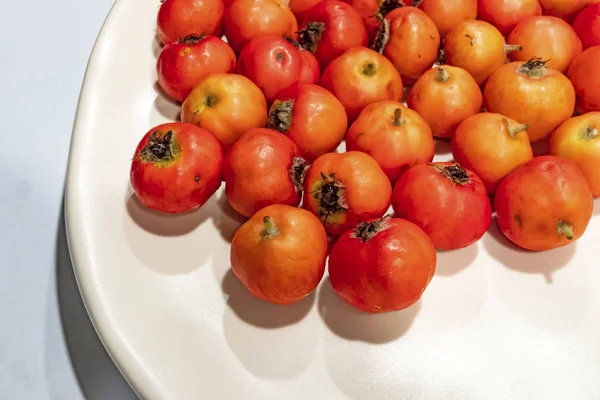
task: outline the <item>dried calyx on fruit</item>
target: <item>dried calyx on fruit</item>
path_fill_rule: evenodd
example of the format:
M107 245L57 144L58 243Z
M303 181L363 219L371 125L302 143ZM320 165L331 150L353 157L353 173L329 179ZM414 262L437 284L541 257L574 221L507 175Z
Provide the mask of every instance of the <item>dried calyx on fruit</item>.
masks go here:
M380 0L379 4L379 8L374 16L379 22L383 21L386 16L393 10L404 6L403 2L396 0Z
M294 102L293 100L289 100L285 101L276 100L273 104L270 110L267 125L268 129L269 128L285 134L290 129L292 120L292 114Z
M344 194L346 189L344 185L335 179L335 174L326 175L321 172L321 177L317 184L317 188L312 192L312 196L317 200L319 205L317 215L322 221L323 223L327 223L329 217L338 213L348 211L348 207L346 203Z
M293 37L287 35L283 37L285 38L284 39L294 46L295 48L300 50L300 49L304 50L298 41L293 38Z
M148 138L146 144L139 153L139 157L143 162L156 164L159 166L165 166L175 161L181 152L181 149L175 137L175 133L171 130L166 132L160 131L153 132Z
M540 57L533 57L526 62L521 65L518 69L518 73L529 78L535 79L544 77L548 74L548 70L547 63L550 60L544 60Z
M302 48L311 52L315 53L318 43L321 38L325 28L325 23L321 22L308 22L306 27L298 32L298 42Z
M293 183L297 193L301 193L303 191L304 181L307 169L309 167L305 159L298 157L294 157L289 171L292 182Z
M388 223L391 218L391 215L387 215L380 219L367 222L360 223L351 234L352 238L360 239L362 242L366 242L375 237L378 233L390 228Z
M467 184L472 182L466 170L457 164L448 165L443 167L435 164L429 164L432 166L443 176L451 181L454 185L462 185Z
M590 124L587 128L583 129L581 136L582 139L589 140L596 138L600 132L599 131L595 126L591 125Z
M201 34L192 34L185 37L179 40L179 43L189 45L194 45L198 43L203 39L204 39L205 35L203 33Z
M388 42L390 37L390 22L386 19L384 19L381 24L381 25L376 34L376 36L371 47L372 50L376 51L380 54L384 54L383 53Z

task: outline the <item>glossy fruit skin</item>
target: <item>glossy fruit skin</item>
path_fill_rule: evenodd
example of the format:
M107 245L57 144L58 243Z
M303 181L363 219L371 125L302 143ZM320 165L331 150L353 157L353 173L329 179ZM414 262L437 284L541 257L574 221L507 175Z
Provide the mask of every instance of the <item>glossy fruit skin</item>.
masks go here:
M466 247L480 239L490 226L492 217L491 205L485 188L480 178L471 171L460 169L457 164L449 163L432 163L416 165L401 176L394 188L392 199L392 205L396 216L411 221L425 231L436 248L443 250L452 250ZM454 171L460 171L465 179L465 183L455 183L441 173L448 166Z
M300 203L302 187L302 175L296 185L293 180L295 175L294 165L296 161L300 162L299 169L303 172L304 162L300 157L299 149L290 139L278 132L265 128L255 128L246 132L231 148L226 155L223 170L227 200L234 210L243 216L250 217L259 210L273 204L284 204L297 207Z
M571 0L567 1L563 0L539 0L544 15L548 15L557 17L561 18L570 23L573 19L591 0Z
M288 136L299 147L301 156L310 162L323 154L334 151L342 141L348 126L345 108L335 96L325 89L315 84L303 84L299 83L290 86L279 93L270 109L268 126ZM291 107L291 117L288 122L275 117L286 107Z
M445 37L448 32L454 28L464 20L475 20L477 16L477 0L457 0L453 1L441 0L423 0L417 7L422 10L430 17L437 27L441 36Z
M553 133L549 143L549 153L575 162L584 174L594 197L600 197L600 112L591 112L586 114L572 118L566 121Z
M321 75L321 69L319 64L315 56L309 51L303 49L299 49L300 53L302 62L302 69L301 67L299 82L302 83L316 84L319 82Z
M322 0L289 0L289 7L295 16L298 22L300 22L303 20L307 13L311 8Z
M382 313L405 309L418 301L434 275L437 257L435 249L427 235L413 223L399 218L391 218L383 221L382 230L366 241L357 236L354 229L347 230L333 246L328 269L331 283L335 291L350 305L362 311L370 313ZM381 223L379 219L370 223Z
M340 56L348 49L358 46L367 46L368 42L368 36L362 19L358 12L345 2L338 0L327 0L318 3L308 10L300 25L299 40L302 46L308 49L309 45L304 43L305 35L301 32L311 24L317 23L323 24L323 31L320 38L314 47L313 52L321 67L323 69L334 59Z
M199 208L214 194L221 185L222 179L223 154L220 145L208 131L190 124L174 122L158 125L147 132L137 146L130 169L130 181L137 198L146 207L168 213L180 213ZM154 159L161 149L166 156L160 162ZM166 154L164 149L170 149Z
M223 24L223 30L229 44L237 54L240 52L247 42L255 38L262 36L275 36L282 37L286 36L297 37L298 25L296 19L290 9L281 0L236 0L224 11Z
M484 90L484 106L487 111L504 115L530 126L527 132L531 142L536 142L547 137L563 122L572 116L575 104L575 91L570 81L560 72L549 68L545 69L542 77L529 77L518 72L525 63L521 62L513 62L500 67L489 79Z
M224 7L222 0L165 0L159 8L157 20L157 34L159 39L162 44L172 43L191 35L213 35L219 37L221 36Z
M389 39L383 50L383 55L390 60L400 73L405 82L413 82L432 66L437 59L440 42L440 35L433 21L420 9L413 7L401 7L390 12L384 19L389 22Z
M563 20L559 18L551 16L534 16L523 19L511 32L507 38L507 44L522 45L523 50L519 51L513 51L508 54L511 61L526 61L534 57L540 57L545 60L548 59L548 67L552 68L564 73L578 54L582 53L582 45L580 40L571 26Z
M477 83L467 71L461 68L443 65L425 72L414 85L409 93L407 101L408 106L420 114L429 125L434 136L442 138L451 138L459 124L467 118L480 112L483 100L481 91Z
M321 156L314 161L306 174L304 190L303 207L314 214L320 219L328 233L337 237L347 230L355 226L360 222L383 216L389 207L392 189L390 182L375 160L363 152L351 152L342 153L327 153ZM331 212L321 204L341 205ZM332 196L333 188L337 188L337 196Z
M268 103L272 102L280 91L293 84L298 82L303 66L303 61L299 50L282 37L272 36L263 36L253 39L245 45L238 59L237 73L241 75L245 76L255 83L263 92Z
M583 235L592 216L593 208L593 198L592 193L581 170L572 161L554 156L541 156L534 159L514 171L501 182L495 195L495 205L498 227L506 237L518 246L529 250L538 251L548 250L566 245L573 242ZM572 238L568 239L567 234L559 232L559 223L569 223L572 227Z
M321 78L321 85L327 89L338 98L345 107L349 122L352 123L364 107L375 102L388 100L400 101L403 93L403 84L400 75L392 63L382 55L372 50L362 47L357 47L349 50L329 64L325 69Z
M584 50L590 47L600 45L600 2L594 2L583 9L575 18L572 25L582 42Z
M260 89L251 81L247 78L236 74L212 74L203 80L199 85L194 88L182 105L181 118L183 122L188 122L206 129L212 133L222 145L225 151L244 133L250 129L260 127L264 127L267 121L267 104L264 96Z
M458 127L453 137L451 146L453 158L464 168L472 171L480 177L489 194L494 194L500 181L516 168L530 161L533 157L533 151L525 129L517 132L516 128L521 125L516 121L502 115L494 113L480 113L466 119ZM510 128L515 129L512 133ZM522 125L520 129L526 128Z
M291 304L304 298L314 291L323 277L328 250L327 236L319 220L313 215L305 210L284 205L272 205L259 211L240 227L234 237L230 251L230 259L233 273L254 297L276 304ZM277 227L273 236L265 235L266 228L265 218Z
M445 62L450 65L460 67L469 72L479 85L483 85L492 73L505 64L506 60L505 41L501 33L492 25L484 21L474 20L468 20L461 23L447 34L444 42Z
M600 76L598 73L598 65L600 65L600 46L595 46L586 50L577 56L569 68L567 76L574 86L577 97L576 109L581 113L595 111L600 111Z
M215 73L231 73L235 71L236 65L236 57L234 52L224 41L214 36L206 36L202 38L188 38L187 40L168 44L162 50L157 61L157 70L158 82L165 93L177 101L183 102L194 87L210 74Z
M508 35L513 28L523 19L527 17L542 15L542 8L537 0L478 0L478 19L488 22L495 26L504 36Z
M414 111L395 101L385 101L372 104L364 108L346 134L346 150L351 151L360 151L366 153L376 160L393 185L403 172L415 165L432 161L434 156L434 142L430 127L422 117Z

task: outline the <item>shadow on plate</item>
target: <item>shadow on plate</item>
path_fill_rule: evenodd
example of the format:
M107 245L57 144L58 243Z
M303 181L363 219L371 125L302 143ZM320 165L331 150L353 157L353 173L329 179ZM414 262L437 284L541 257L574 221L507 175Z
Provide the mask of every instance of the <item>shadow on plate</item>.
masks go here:
M230 269L226 274L222 283L222 289L227 298L228 307L241 319L246 322L257 327L271 329L279 328L297 323L305 317L311 309L315 301L315 294L314 292L306 298L296 303L288 305L278 305L260 300L251 295L247 289L240 282Z
M537 274L541 274L545 276L548 283L552 284L552 278L551 273L567 265L574 256L577 244L575 243L559 248L547 251L539 252L529 251L518 247L505 237L499 229L494 219L488 232L483 239L483 244L488 254L510 269L524 273Z
M597 216L600 215L600 198L596 198L594 202L594 208L593 215Z
M132 220L140 227L146 231L155 235L168 237L173 236L182 236L190 233L210 217L210 214L206 211L211 207L206 207L210 203L211 199L201 208L188 212L180 214L168 214L153 210L143 206L133 193L127 200L126 208Z
M138 398L121 375L109 356L97 335L84 306L76 281L67 244L63 211L61 211L58 226L55 257L56 287L61 323L64 337L73 369L85 399L90 400L102 400L107 399L132 400Z
M189 273L203 266L211 256L214 249L202 249L202 234L196 231L198 227L210 219L216 208L216 197L212 196L200 209L177 215L172 215L151 210L141 205L135 196L130 196L125 203L129 217L123 220L125 236L130 248L136 257L144 266L153 271L165 275L180 275ZM176 262L173 255L177 255Z
M227 298L227 307L223 316L223 333L228 345L232 352L245 369L255 376L265 379L292 379L304 371L310 364L315 355L322 328L314 326L314 322L304 320L315 302L315 293L297 303L289 305L276 305L254 298L229 270L223 279L222 288Z
M157 94L154 103L154 107L159 114L163 117L170 121L175 121L180 122L181 120L180 110L181 110L180 104L167 95L157 82L155 82L154 87ZM155 121L150 121L154 125Z
M461 249L450 251L446 251L438 250L437 255L437 262L435 274L437 276L451 276L459 273L471 265L476 259L478 255L478 245L476 243Z
M421 307L420 301L405 310L394 312L378 314L370 314L355 309L342 300L332 287L328 277L321 285L318 298L318 309L323 320L331 331L342 338L378 344L390 342L402 336L408 331Z
M154 55L154 56L157 60L162 50L162 46L158 37L158 35L154 35L151 46L152 46L152 51Z
M248 220L236 212L231 206L228 201L224 189L217 200L217 205L219 212L215 215L212 218L213 223L223 238L229 243L231 243L236 232L242 224Z

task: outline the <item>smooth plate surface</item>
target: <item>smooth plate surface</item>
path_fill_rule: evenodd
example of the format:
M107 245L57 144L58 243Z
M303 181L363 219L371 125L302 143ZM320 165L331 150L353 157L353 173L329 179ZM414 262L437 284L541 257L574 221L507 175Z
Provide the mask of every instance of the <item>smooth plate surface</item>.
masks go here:
M199 399L460 399L600 399L600 267L597 254L600 240L600 202L596 201L595 217L583 239L568 247L536 255L516 249L503 239L494 225L478 244L456 252L439 253L437 273L421 301L404 312L373 316L354 311L335 295L326 278L314 295L289 308L269 305L252 298L229 271L229 243L241 220L228 206L221 190L201 210L182 216L165 216L143 209L131 194L128 178L131 157L138 141L153 125L178 118L178 107L161 95L155 82L155 62L159 49L154 32L158 1L119 0L104 26L89 65L73 137L68 180L67 207L68 234L77 277L92 320L114 360L140 396L150 399L194 400ZM437 159L449 159L449 146L439 145Z

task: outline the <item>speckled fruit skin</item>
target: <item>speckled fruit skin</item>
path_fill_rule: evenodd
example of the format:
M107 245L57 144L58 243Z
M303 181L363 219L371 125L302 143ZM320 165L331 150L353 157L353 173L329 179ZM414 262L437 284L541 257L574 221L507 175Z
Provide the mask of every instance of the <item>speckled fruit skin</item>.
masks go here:
M479 177L472 172L461 168L455 163L430 163L416 166L407 171L397 182L393 192L392 205L396 216L413 222L427 233L436 248L443 250L452 250L466 247L480 239L490 226L492 217L491 205L484 185ZM461 181L456 181L447 176L445 172L450 172Z
M399 218L382 219L384 220L369 221L356 228L346 231L332 247L328 270L333 289L351 306L368 313L382 313L405 309L418 301L434 275L437 256L433 245L427 235L415 224ZM373 236L366 240L356 236L361 229L368 231L376 224L379 231Z
M583 172L592 191L594 197L600 197L600 112L591 112L586 114L572 118L564 122L553 134L549 143L549 153L553 155L562 157L570 160L576 163Z
M346 133L346 147L348 151L361 151L368 154L376 160L388 177L393 185L401 175L412 166L432 161L434 156L435 144L429 125L419 114L398 102L390 101L372 103L364 109Z
M572 243L583 235L591 219L594 205L592 193L581 170L570 160L550 155L535 158L514 171L501 182L495 196L495 207L498 226L504 235L514 243L522 248L535 251L549 250Z
M273 303L280 304L290 304L301 300L313 292L320 282L324 274L328 250L327 236L323 227L318 219L306 210L284 205L272 205L259 211L240 227L233 239L230 251L230 259L233 273L254 297Z
M159 125L148 131L138 144L131 164L130 179L133 190L136 196L145 207L168 213L180 213L200 208L217 191L222 181L223 154L219 142L206 130L187 123L172 122Z

